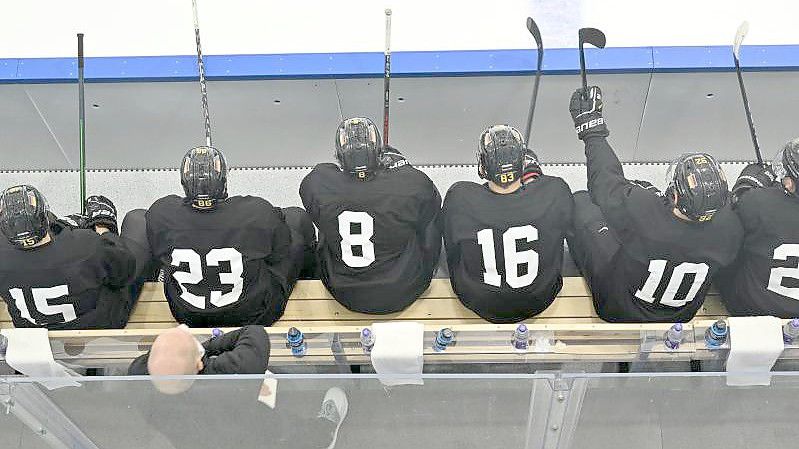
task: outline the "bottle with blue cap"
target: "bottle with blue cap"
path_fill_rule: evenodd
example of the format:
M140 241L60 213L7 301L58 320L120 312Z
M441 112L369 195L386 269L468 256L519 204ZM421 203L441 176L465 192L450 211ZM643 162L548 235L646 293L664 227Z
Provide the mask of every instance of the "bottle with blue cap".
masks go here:
M446 350L447 346L451 345L454 339L454 335L453 331L449 328L444 328L437 332L435 340L433 346L434 352L442 352Z
M675 323L674 325L669 328L666 332L664 336L664 343L667 348L674 350L678 349L682 341L683 324L679 323Z
M287 343L290 349L293 356L297 357L301 357L305 355L307 350L307 346L304 340L304 336L302 332L295 327L291 327L287 333Z
M518 325L513 334L512 341L512 345L515 351L520 352L526 352L529 347L529 342L530 336L529 331L526 325L523 323Z
M708 348L713 349L718 348L726 342L728 334L727 322L723 320L718 320L708 327L705 333L705 341Z
M373 333L369 327L367 327L362 329L360 336L360 340L363 351L366 354L370 354L375 343L375 338Z
M794 318L787 322L783 327L783 339L786 344L793 344L799 337L799 319Z

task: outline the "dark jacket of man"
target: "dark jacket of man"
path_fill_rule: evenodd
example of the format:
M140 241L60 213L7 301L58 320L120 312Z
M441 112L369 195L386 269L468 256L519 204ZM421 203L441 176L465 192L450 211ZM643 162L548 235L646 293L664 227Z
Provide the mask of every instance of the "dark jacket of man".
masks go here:
M270 344L268 336L262 326L251 325L210 339L202 344L205 350L203 358L203 369L197 374L262 374L266 371L270 350ZM147 364L150 352L137 358L131 364L128 371L128 375L149 375Z

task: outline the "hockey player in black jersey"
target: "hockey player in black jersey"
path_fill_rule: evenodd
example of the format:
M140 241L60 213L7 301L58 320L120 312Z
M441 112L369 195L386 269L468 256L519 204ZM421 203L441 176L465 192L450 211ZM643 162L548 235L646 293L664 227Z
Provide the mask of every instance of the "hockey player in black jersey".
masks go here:
M271 325L282 316L289 296L304 267L313 265L314 229L308 215L300 208L281 209L260 198L252 196L227 196L227 166L224 156L218 149L202 146L189 150L183 159L180 170L185 197L170 195L156 201L146 213L147 236L154 257L160 261L165 273L164 290L172 312L178 322L194 327L259 325Z
M729 269L723 271L718 286L727 309L732 315L770 315L786 318L799 317L799 269L797 263L799 256L799 199L797 188L799 177L799 138L787 143L774 160L773 169L766 164L751 164L744 168L733 189L734 209L742 222L744 230L744 243L736 261Z
M92 196L86 199L86 216L74 216L79 220L60 220L50 213L44 196L32 186L21 185L6 189L0 197L0 227L5 238L0 244L0 295L5 299L15 327L45 327L49 329L96 329L124 327L143 283L142 269L148 261L147 249L117 235L116 210L110 200L101 196Z
M718 164L710 155L703 153L684 154L671 165L667 179L669 187L662 195L652 184L626 180L621 164L606 139L609 133L602 115L602 97L599 87L591 87L587 93L580 88L572 95L570 109L578 136L584 142L587 161L588 193L575 193L574 231L568 237L570 252L589 283L597 312L604 320L616 322L683 322L691 319L702 304L712 277L723 267L732 263L741 244L743 232L740 222L728 204L727 182Z
M361 312L382 314L400 311L413 302L429 285L440 255L441 237L436 221L440 212L441 198L432 181L422 172L410 166L402 155L393 148L383 148L377 127L368 118L353 118L342 121L335 136L336 156L339 165L328 163L319 164L302 181L300 193L303 203L319 230L319 258L322 280L335 298L348 309Z
M465 305L486 320L497 323L517 322L540 313L550 305L562 286L563 237L572 224L573 199L570 188L562 179L542 174L536 154L527 148L519 131L506 125L493 125L480 135L477 155L479 176L489 182L481 184L465 181L455 183L446 194L442 210L443 232L451 281L455 292Z

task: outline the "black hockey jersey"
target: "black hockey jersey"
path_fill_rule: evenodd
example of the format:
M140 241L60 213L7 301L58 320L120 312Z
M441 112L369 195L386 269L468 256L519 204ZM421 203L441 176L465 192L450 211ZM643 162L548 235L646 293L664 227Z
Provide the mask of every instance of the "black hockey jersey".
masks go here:
M728 311L734 315L772 315L784 318L799 318L799 199L786 193L779 184L773 187L753 189L744 193L735 208L744 228L744 243L736 261L730 268L723 271L717 284Z
M369 313L389 313L402 310L410 304L429 286L441 250L441 237L436 221L440 212L441 198L432 181L422 172L408 165L389 170L381 170L369 181L359 181L344 173L334 164L324 163L316 166L302 181L300 193L303 203L319 230L318 254L323 282L337 300L351 310Z
M218 203L214 209L206 210L195 209L181 197L170 195L155 202L147 212L147 234L153 256L161 262L165 272L164 291L176 320L192 327L239 326L250 324L270 325L282 316L290 290L289 281L274 268L289 260L290 233L282 212L263 199L250 196L234 196Z
M120 328L125 326L130 314L130 301L119 291L131 284L136 273L136 262L132 253L124 246L123 239L109 232L101 236L91 230L51 226L52 241L39 247L24 250L14 247L4 239L0 242L0 293L6 302L15 327L45 327L52 330L93 329Z
M560 178L543 175L511 194L498 194L489 190L487 186L469 182L458 182L448 190L442 210L443 232L451 281L453 288L463 304L488 321L499 323L517 322L540 313L550 305L562 286L563 239L572 222L573 200L569 186Z
M598 313L604 320L619 322L684 322L690 320L701 306L712 279L719 269L732 263L742 242L743 232L740 222L729 205L718 211L709 222L689 222L675 216L669 201L652 187L647 188L625 179L620 162L604 137L587 138L586 149L589 193L594 203L600 207L607 221L620 240L621 247L603 273L593 273L589 281Z

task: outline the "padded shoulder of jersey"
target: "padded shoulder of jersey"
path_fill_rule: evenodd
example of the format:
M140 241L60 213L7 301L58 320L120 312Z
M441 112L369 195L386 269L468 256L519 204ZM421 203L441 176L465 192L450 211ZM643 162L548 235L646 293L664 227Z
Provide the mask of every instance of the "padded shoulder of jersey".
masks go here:
M453 184L450 187L447 191L445 197L445 202L460 198L462 196L488 189L482 184L470 181L458 181Z
M337 175L346 176L339 167L339 166L334 163L326 162L317 164L307 176L323 174L330 174Z
M786 193L785 190L781 185L778 184L773 186L760 188L753 188L743 194L737 204L737 208L746 207L760 207L762 204L767 203L789 201L793 198ZM798 202L799 202L799 199L794 199Z
M183 205L184 201L182 197L173 194L161 198L157 200L152 204L148 210L148 213L154 211L158 211L163 208L163 209L167 209Z
M268 200L257 196L253 196L247 195L245 196L234 196L230 197L225 201L229 204L255 208L275 208Z
M100 251L105 241L94 230L66 228L53 238L53 242L38 248L28 249L21 249L9 244L0 246L0 267L12 265L11 269L18 268L16 261L28 259L38 260L45 264L51 262L56 265L64 261L62 257L53 258L53 250L62 253L72 261L77 262L89 259Z

